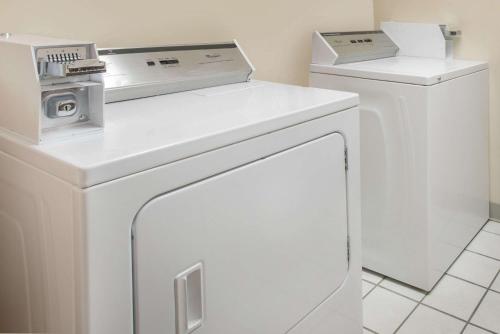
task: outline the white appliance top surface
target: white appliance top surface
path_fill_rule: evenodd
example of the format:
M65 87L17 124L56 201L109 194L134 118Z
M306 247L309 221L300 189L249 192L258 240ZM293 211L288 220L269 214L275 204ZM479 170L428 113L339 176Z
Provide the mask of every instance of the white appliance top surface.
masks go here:
M115 103L105 105L105 127L103 132L37 145L29 145L5 134L0 135L0 150L15 156L77 186L86 187L145 170L261 135L355 106L359 103L358 94L256 81L216 87Z
M33 35L12 33L7 38L0 35L0 41L4 42L24 45L28 45L36 47L47 46L63 46L68 45L89 44L93 44L92 42L55 38L50 37Z
M420 85L431 85L489 68L487 62L450 59L440 59L416 57L397 56L392 57L368 61L336 65L320 65L310 64L310 71L316 73L323 73L378 80L389 81Z

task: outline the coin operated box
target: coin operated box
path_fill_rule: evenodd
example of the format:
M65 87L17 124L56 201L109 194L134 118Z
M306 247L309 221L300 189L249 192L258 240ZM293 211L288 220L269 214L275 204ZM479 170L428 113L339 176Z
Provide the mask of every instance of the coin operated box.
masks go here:
M59 39L28 35L0 34L0 52L2 56L0 62L0 131L37 144L54 140L59 140L101 130L103 126L103 114L104 88L101 74L106 70L105 62L98 59L96 48L93 43Z
M390 21L388 22L381 22L381 28L400 48L398 55L402 56L421 57L443 59L452 59L454 46L456 41L461 35L461 31L453 29L444 24L429 23L396 22Z

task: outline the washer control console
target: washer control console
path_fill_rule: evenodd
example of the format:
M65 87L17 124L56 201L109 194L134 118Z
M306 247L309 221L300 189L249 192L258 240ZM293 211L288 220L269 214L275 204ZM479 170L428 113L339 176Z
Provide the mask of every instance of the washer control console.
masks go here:
M362 31L358 32L334 32L316 33L313 36L313 43L322 45L313 45L313 50L324 50L324 52L319 54L313 54L313 63L323 64L324 63L330 65L356 62L376 59L396 56L398 49L397 45L382 31Z

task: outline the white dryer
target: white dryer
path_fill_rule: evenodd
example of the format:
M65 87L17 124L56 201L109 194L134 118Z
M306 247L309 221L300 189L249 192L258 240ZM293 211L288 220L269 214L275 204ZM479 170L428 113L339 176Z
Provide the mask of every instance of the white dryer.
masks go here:
M0 132L0 263L10 274L2 278L3 298L0 302L11 308L8 330L51 333L118 334L198 333L202 334L361 333L360 238L358 98L356 94L250 80L253 68L235 42L212 44L100 50L100 63L82 61L74 72L92 71L97 64L108 67L103 77L108 104L104 106L104 128L74 115L73 122L41 130L41 144L6 128ZM42 89L78 89L87 85L99 86L99 77L56 76L76 66L71 62L46 60L45 56L23 63L33 55L63 52L62 41L13 35L8 41L0 41L1 50L16 49L16 57L0 65L0 71L11 73L3 64L36 74ZM40 111L54 110L51 115L66 117L72 107L79 113L78 103L57 97ZM33 98L1 90L2 99ZM22 69L36 64L49 70L43 77L35 68ZM2 90L9 79L0 73ZM94 128L89 132L75 133L79 128ZM43 136L47 130L62 136ZM20 119L30 115L18 109ZM39 48L54 48L42 53Z
M453 33L439 25L394 23L382 24L387 33L381 31L334 33L315 33L313 37L313 58L310 67L310 86L355 92L360 94L363 252L363 266L424 290L430 290L489 217L488 126L488 66L486 62L458 60L450 58L450 37ZM392 39L400 41L397 46Z

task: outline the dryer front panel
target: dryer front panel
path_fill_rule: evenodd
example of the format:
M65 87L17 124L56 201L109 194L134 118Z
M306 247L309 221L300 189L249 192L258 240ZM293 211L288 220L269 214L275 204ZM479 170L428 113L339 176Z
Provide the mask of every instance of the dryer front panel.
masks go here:
M233 333L244 334L286 333L341 286L348 273L348 222L346 208L346 178L343 136L334 133L155 198L143 207L134 221L133 241L135 332L139 334L182 334L191 332L209 334Z

